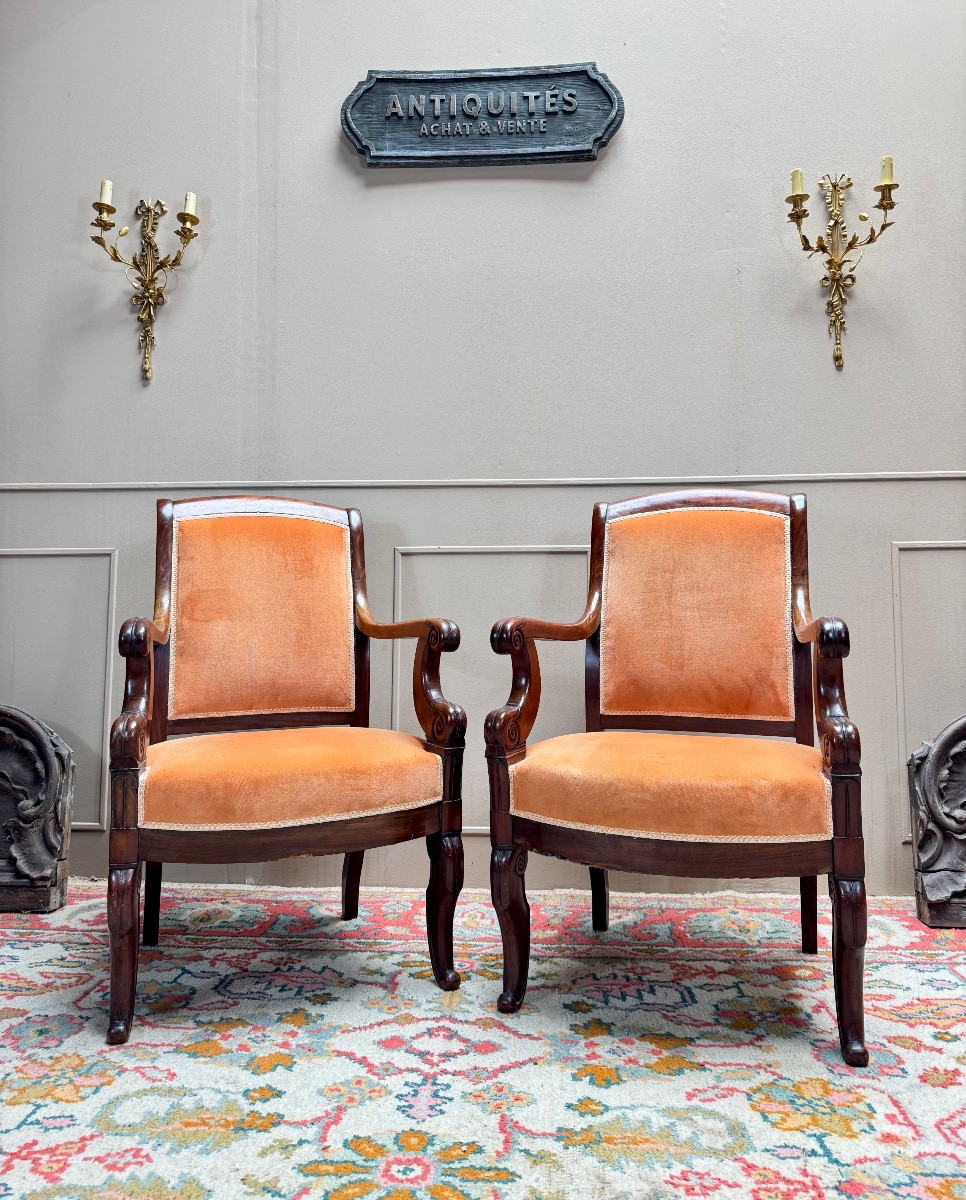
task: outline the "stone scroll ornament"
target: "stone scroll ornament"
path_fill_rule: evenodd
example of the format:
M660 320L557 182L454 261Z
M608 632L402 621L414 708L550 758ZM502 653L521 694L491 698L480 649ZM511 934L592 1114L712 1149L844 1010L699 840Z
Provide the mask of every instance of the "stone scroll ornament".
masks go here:
M619 127L624 116L624 100L608 78L591 63L555 66L446 72L371 71L343 103L341 119L345 136L371 167L508 165L593 160Z
M70 749L48 726L18 709L0 706L0 822L5 836L0 841L0 911L49 912L64 905L66 897L70 830L75 780L75 769Z
M919 920L931 927L966 928L966 718L965 714L951 724L931 743L924 743L909 758L909 782L913 835L916 897Z

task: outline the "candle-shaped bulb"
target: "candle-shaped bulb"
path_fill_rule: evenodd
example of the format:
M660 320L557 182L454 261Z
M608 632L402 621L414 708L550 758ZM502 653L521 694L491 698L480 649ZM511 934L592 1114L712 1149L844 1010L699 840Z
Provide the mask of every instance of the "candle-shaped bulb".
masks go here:
M890 186L894 185L893 172L893 160L892 156L882 157L881 164L880 186Z
M797 168L791 172L791 190L793 195L800 195L804 194L804 188L803 173L801 169Z
M196 215L196 208L197 198L195 193L187 192L185 196L183 212L189 215Z
M103 179L100 184L100 189L99 204L111 205L112 201L112 196L113 184L111 180Z

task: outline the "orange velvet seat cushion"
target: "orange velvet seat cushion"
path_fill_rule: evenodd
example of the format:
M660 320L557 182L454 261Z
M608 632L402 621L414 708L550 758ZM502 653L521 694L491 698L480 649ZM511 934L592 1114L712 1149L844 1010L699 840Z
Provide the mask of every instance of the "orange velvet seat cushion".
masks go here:
M610 731L562 736L529 746L525 758L511 766L511 811L518 816L581 829L668 840L761 842L825 840L831 838L830 786L822 773L821 753L813 747L762 738L686 735L628 731Z
M442 759L411 735L385 729L314 727L309 728L209 734L166 741L149 747L139 786L139 824L146 827L192 829L242 829L282 827L350 818L417 807L442 799Z

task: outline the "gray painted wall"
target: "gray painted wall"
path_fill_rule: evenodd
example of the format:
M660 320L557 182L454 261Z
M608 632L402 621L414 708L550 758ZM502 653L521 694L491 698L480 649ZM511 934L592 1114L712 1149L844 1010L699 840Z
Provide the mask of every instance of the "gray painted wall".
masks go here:
M550 10L494 0L483 11L451 13L412 3L171 2L159 8L90 0L0 1L0 195L7 218L0 232L0 701L20 705L58 727L79 762L75 872L105 872L105 738L123 683L114 644L120 619L152 610L153 506L157 496L258 489L360 506L366 519L369 583L378 615L440 613L460 621L464 648L445 664L445 688L470 711L466 824L486 826L481 720L508 692L508 664L487 649L491 621L514 610L571 620L582 608L591 504L681 482L727 482L809 492L814 609L847 618L855 647L846 669L851 709L862 732L871 888L879 893L912 889L902 758L966 707L966 310L962 222L966 177L966 11L959 0L882 4L696 0L686 5L557 2ZM339 131L340 102L370 67L428 69L591 60L611 77L626 98L626 122L595 165L367 173ZM811 233L823 225L815 182L825 170L852 174L851 225L873 202L880 155L893 153L899 185L896 227L867 252L849 303L844 372L834 372L816 261L807 261L785 219L789 169L802 165L812 198ZM158 319L154 382L141 384L135 322L123 273L87 237L100 177L112 177L120 225L143 194L169 202L161 246L174 245L173 216L186 189L197 191L202 225ZM577 647L546 647L540 737L580 728L582 659ZM373 720L414 728L407 706L410 644L374 655ZM334 882L338 862L207 869L208 878ZM368 882L422 883L423 851L406 846L368 857ZM584 871L547 859L533 874L535 884L584 885ZM469 883L486 882L486 840L469 837ZM623 887L665 886L668 881L622 876Z

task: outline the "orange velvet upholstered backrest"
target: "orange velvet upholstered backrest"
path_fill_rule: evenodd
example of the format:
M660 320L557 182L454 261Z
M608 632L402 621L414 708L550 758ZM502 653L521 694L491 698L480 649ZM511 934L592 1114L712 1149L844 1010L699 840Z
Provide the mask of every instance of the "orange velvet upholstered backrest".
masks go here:
M170 654L167 716L172 720L304 712L350 711L355 707L354 620L348 519L345 511L308 503L239 497L233 512L231 501L174 503L171 553Z
M730 505L724 500L712 506L671 506L627 512L628 505L609 506L605 529L602 618L600 632L600 706L602 714L792 721L795 715L792 649L790 519L788 512Z

